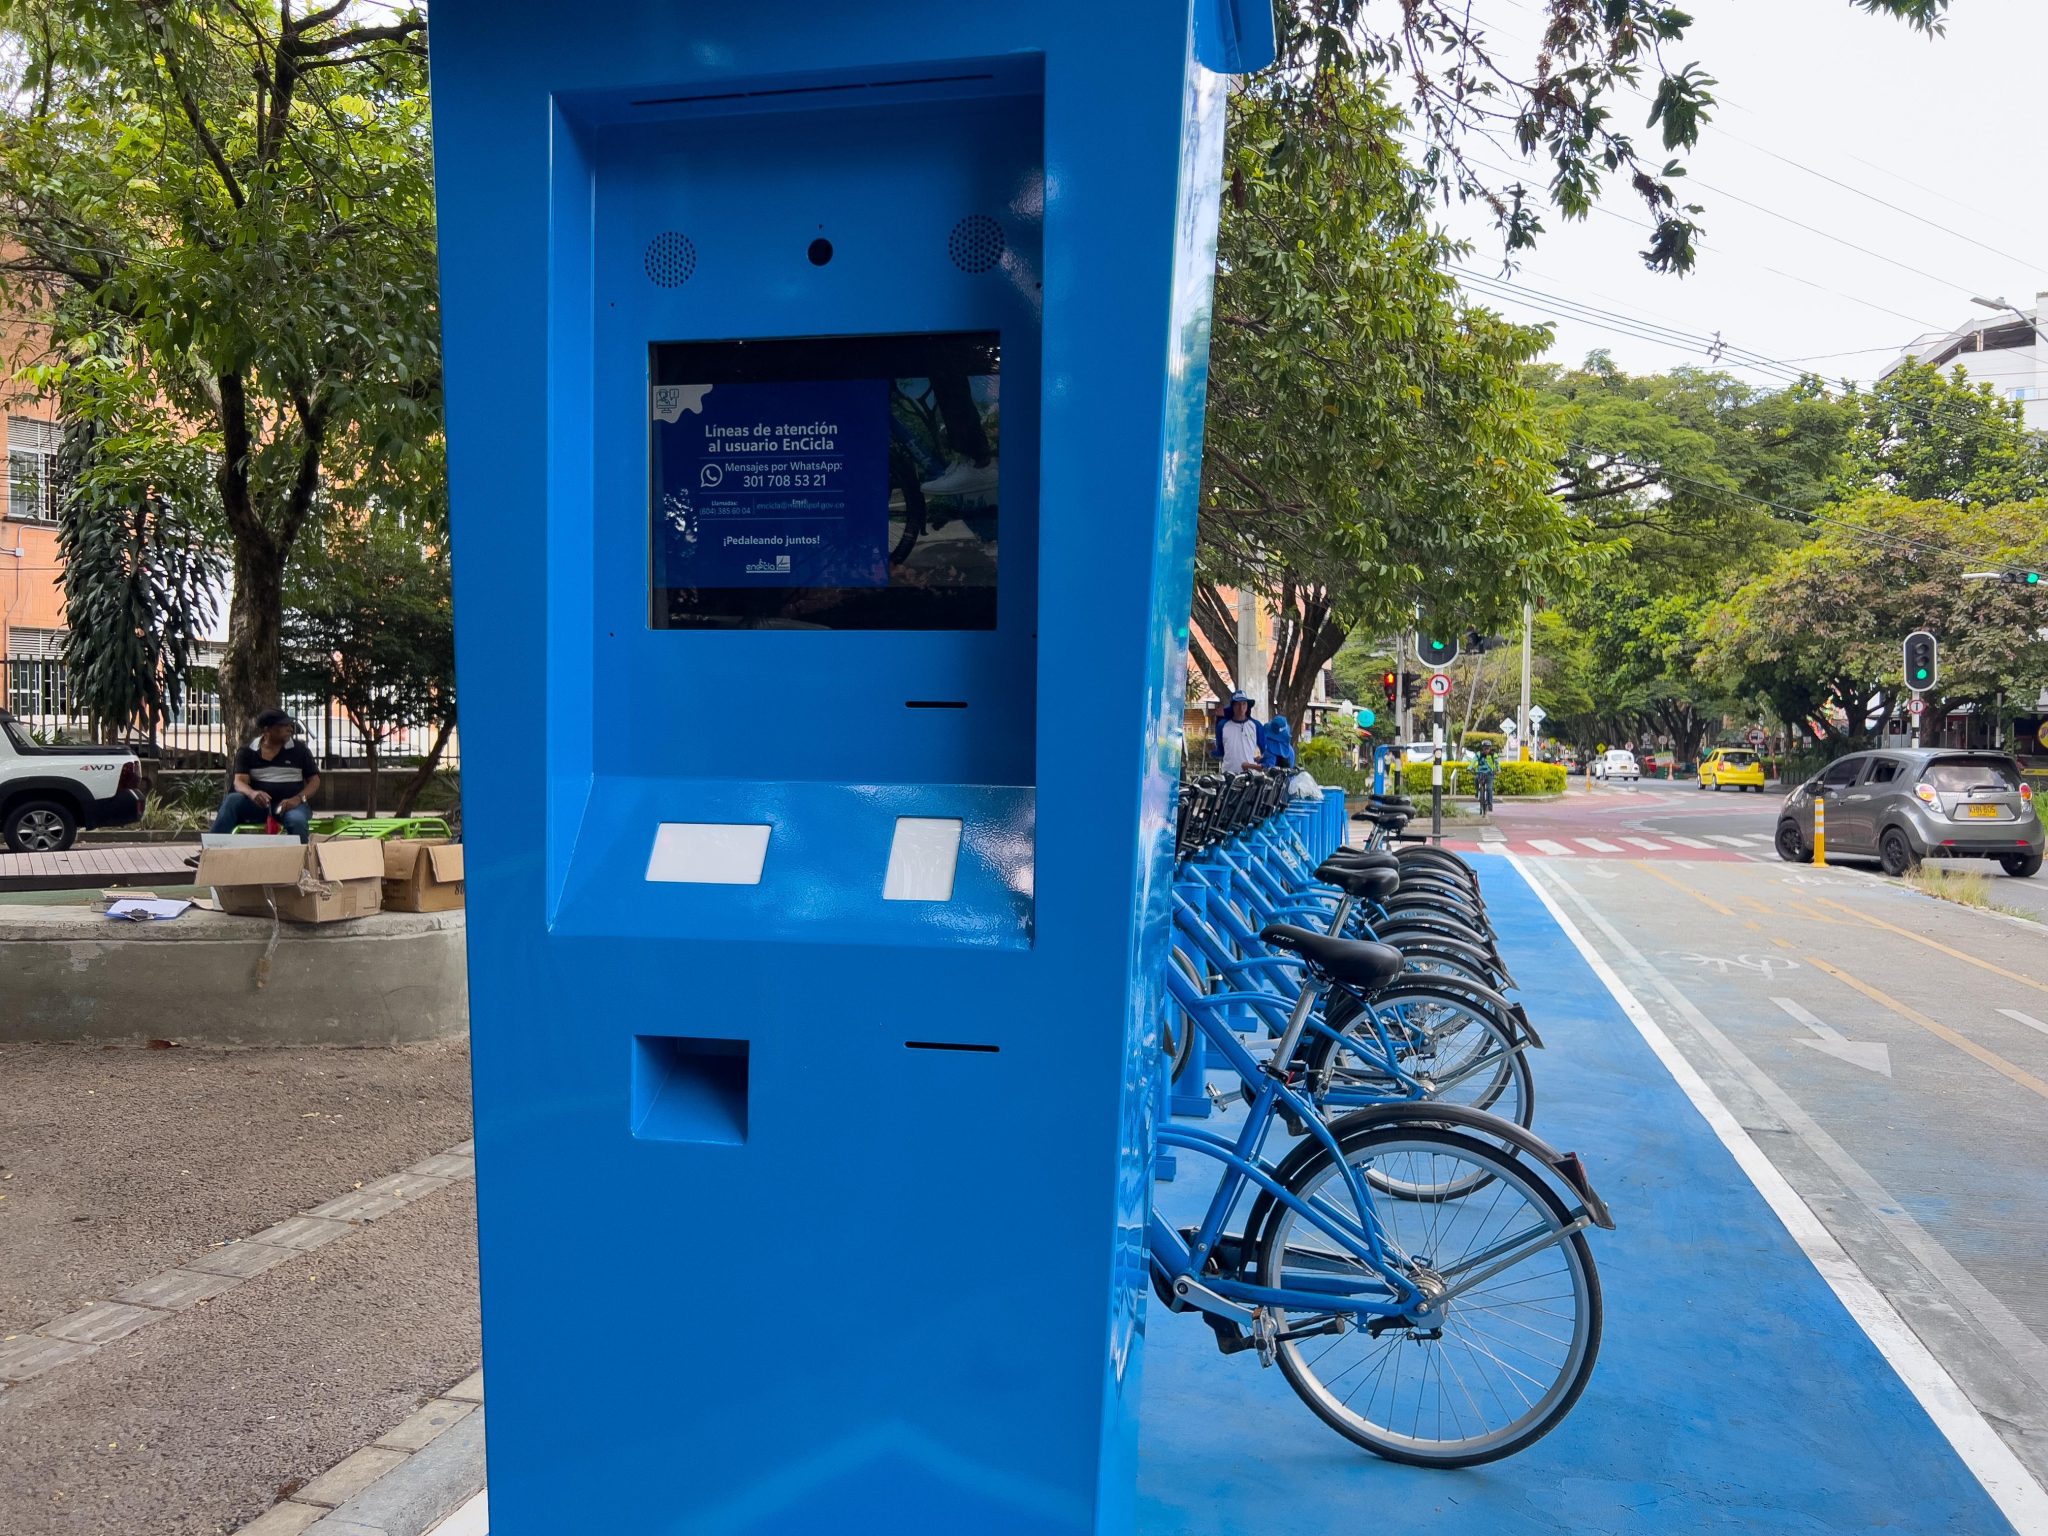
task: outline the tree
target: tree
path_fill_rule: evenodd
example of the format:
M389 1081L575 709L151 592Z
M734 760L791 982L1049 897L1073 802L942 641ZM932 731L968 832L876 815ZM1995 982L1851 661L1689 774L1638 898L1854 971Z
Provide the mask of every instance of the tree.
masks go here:
M1400 119L1371 93L1333 78L1312 98L1256 82L1233 95L1212 346L1194 625L1208 645L1193 650L1212 687L1226 694L1237 620L1226 588L1257 590L1277 616L1267 696L1298 725L1317 676L1357 626L1385 634L1409 628L1417 602L1487 628L1518 607L1524 591L1560 573L1568 542L1560 508L1548 493L1550 453L1520 371L1547 337L1462 305L1439 264L1451 248L1423 219L1393 139ZM1289 134L1282 120L1304 112L1317 117L1317 133Z
M1643 259L1653 269L1684 272L1694 264L1701 206L1681 200L1682 155L1694 146L1712 110L1714 80L1696 63L1673 60L1693 20L1674 0L1528 0L1540 38L1534 59L1510 61L1467 0L1409 0L1382 9L1365 0L1291 0L1281 7L1281 64L1274 74L1282 92L1311 93L1331 72L1353 74L1370 83L1403 81L1410 114L1427 143L1421 169L1442 195L1480 201L1492 211L1509 255L1535 244L1543 228L1526 186L1502 183L1468 153L1473 140L1490 149L1505 139L1523 154L1543 153L1550 161L1549 196L1568 220L1586 217L1608 177L1621 178L1639 197L1652 222ZM1858 11L1899 18L1928 35L1938 35L1950 0L1849 0ZM1623 126L1640 112L1654 142L1644 146Z
M0 124L0 244L14 253L0 265L15 292L43 303L60 346L118 331L135 376L126 398L151 404L155 423L118 441L125 458L106 472L135 486L177 484L189 444L214 455L210 508L228 543L233 587L220 687L232 735L246 738L253 715L279 698L283 574L299 535L335 501L428 511L436 501L440 382L423 13L397 8L366 17L347 3L300 10L290 0L0 0L15 76L15 111Z
M138 728L151 737L183 699L195 640L212 625L226 565L214 548L215 529L206 517L213 468L205 451L187 438L162 436L164 421L153 400L137 397L139 379L116 336L81 358L45 365L37 375L59 398L64 430L57 462L59 533L68 628L65 653L71 685L98 731ZM134 474L138 463L154 467L151 479Z
M1988 383L1972 384L1960 366L1945 376L1937 369L1910 359L1869 389L1850 395L1848 403L1857 415L1840 487L1847 495L1872 486L1913 501L1940 499L1966 505L1984 505L2048 497L2048 440L2026 428L2021 403L2000 399Z
M2037 588L1960 582L1962 570L2048 563L2048 529L2040 503L1960 508L1947 501L1914 501L1872 492L1834 511L1816 539L1786 552L1710 616L1703 660L1735 687L1772 699L1787 723L1808 725L1841 751L1872 745L1904 699L1901 642L1913 629L1930 628L1943 646L1941 689L1929 697L1932 707L1963 700L1988 705L1998 693L2033 687L2048 670L2048 645L2038 635L2048 616Z
M341 707L364 743L368 766L368 810L377 814L382 748L403 730L432 726L437 736L401 795L399 811L406 815L437 765L454 726L454 652L450 573L445 555L427 547L394 518L338 521L321 538L302 547L292 569L282 627L285 683L293 692L331 699Z

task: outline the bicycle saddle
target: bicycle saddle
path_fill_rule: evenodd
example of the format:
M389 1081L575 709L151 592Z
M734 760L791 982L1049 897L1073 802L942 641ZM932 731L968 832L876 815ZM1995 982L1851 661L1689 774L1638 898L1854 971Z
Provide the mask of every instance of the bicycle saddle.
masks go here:
M1398 868L1400 861L1394 851L1357 848L1339 848L1330 854L1325 862L1355 868Z
M1402 882L1399 871L1392 868L1364 867L1332 862L1321 866L1315 873L1318 880L1343 890L1352 896L1371 901L1380 901L1393 894Z
M1332 937L1288 924L1270 924L1261 931L1261 939L1271 946L1299 954L1311 967L1335 980L1369 992L1385 984L1404 969L1407 960L1400 951L1383 944Z

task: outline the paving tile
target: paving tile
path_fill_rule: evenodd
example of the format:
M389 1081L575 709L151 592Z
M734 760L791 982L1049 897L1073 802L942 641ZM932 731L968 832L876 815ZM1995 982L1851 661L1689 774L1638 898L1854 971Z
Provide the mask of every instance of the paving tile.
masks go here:
M182 1269L172 1269L135 1283L115 1293L115 1300L171 1311L182 1311L227 1291L242 1283L239 1277Z
M15 1381L29 1380L51 1369L86 1357L96 1352L98 1345L31 1335L0 1341L0 1379Z
M290 1258L293 1252L289 1246L255 1241L236 1241L186 1260L181 1268L246 1279L263 1273Z
M448 1152L444 1152L416 1163L406 1170L407 1175L416 1176L426 1175L450 1180L469 1178L474 1176L474 1157Z
M251 1243L267 1244L296 1251L306 1251L320 1247L346 1235L351 1229L346 1223L305 1216L295 1216L257 1233L245 1241Z
M480 1368L447 1390L442 1396L455 1400L482 1403L484 1391L483 1372Z
M470 1139L447 1149L450 1154L468 1156L474 1156L475 1148L474 1140Z
M162 1316L162 1311L111 1301L101 1301L43 1327L41 1331L50 1336L91 1344L105 1343L125 1336L146 1323Z
M358 1450L308 1483L292 1496L296 1501L333 1507L344 1503L387 1472L407 1460L407 1453L371 1446Z
M412 1200L445 1187L450 1179L408 1173L389 1175L308 1210L307 1215L339 1221L362 1222L375 1220L398 1209Z
M275 1506L249 1525L240 1528L235 1536L298 1536L328 1512L324 1507L292 1502L286 1502Z
M429 1402L374 1442L379 1447L410 1452L418 1450L442 1432L476 1410L477 1402L448 1399L437 1399Z

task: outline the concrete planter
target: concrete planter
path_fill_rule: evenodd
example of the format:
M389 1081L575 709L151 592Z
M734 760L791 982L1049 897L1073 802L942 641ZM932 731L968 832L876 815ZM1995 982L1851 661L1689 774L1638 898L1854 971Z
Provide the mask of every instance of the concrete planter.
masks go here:
M0 1009L0 1041L143 1042L151 1038L210 1045L380 1046L458 1036L467 1028L464 912L390 913L314 927L193 910L170 922L125 923L79 907L0 908L0 976L5 976L7 1006Z

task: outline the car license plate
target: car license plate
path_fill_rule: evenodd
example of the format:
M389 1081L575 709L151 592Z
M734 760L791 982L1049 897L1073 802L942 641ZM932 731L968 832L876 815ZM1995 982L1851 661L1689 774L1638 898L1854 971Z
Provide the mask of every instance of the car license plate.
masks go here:
M1965 807L1966 815L1971 818L1994 819L2000 817L2000 808L1994 805L1982 804L1973 804Z

